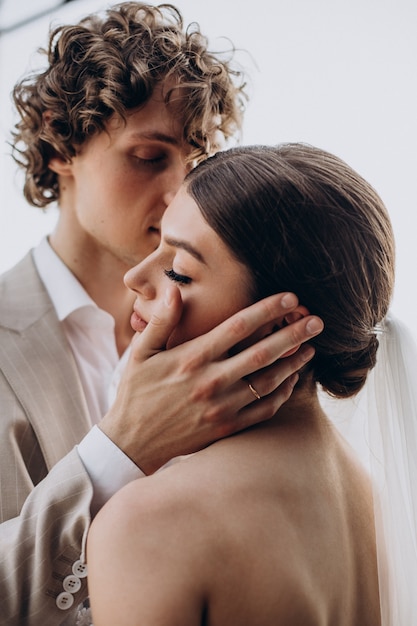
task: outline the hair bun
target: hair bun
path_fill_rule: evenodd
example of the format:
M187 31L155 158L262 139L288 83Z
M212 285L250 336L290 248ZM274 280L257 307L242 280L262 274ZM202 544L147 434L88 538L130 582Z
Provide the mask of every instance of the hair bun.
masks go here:
M379 344L376 334L372 334L366 347L354 352L342 353L329 359L325 357L321 358L319 354L314 362L315 378L328 393L334 397L345 398L355 395L364 386L369 370L375 366L376 362L376 355Z

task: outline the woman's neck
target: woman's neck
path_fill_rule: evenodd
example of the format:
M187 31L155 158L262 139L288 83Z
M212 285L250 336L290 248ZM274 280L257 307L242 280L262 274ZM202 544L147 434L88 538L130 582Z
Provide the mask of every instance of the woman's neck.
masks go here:
M295 387L291 396L280 408L272 418L254 427L268 429L277 428L281 429L285 427L294 428L302 427L308 424L313 426L316 425L328 424L329 420L324 411L318 398L317 387L310 375L305 378Z

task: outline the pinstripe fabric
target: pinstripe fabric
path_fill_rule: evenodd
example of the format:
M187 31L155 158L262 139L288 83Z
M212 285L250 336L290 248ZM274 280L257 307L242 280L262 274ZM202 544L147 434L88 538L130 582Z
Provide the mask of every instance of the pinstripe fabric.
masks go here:
M86 404L75 363L49 298L37 273L29 253L18 265L0 278L0 520L4 522L0 526L0 623L10 626L27 624L44 626L61 623L66 615L55 606L55 598L62 590L62 579L71 572L72 563L79 558L89 521L89 506L92 494L91 485L74 447L90 428ZM85 593L85 589L77 595L77 604Z

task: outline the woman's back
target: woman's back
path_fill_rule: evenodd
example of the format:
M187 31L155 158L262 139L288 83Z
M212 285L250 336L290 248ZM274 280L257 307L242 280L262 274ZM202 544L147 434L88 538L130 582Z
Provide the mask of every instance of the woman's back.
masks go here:
M352 456L348 447L315 405L312 413L310 403L306 410L291 411L287 420L266 424L219 443L147 480L130 485L114 502L109 512L116 535L110 547L116 563L123 563L123 571L114 573L121 578L120 597L135 599L118 624L198 625L223 626L245 625L268 626L379 626L379 603L371 491L367 478ZM121 519L117 510L119 499L123 500L121 511L131 510L128 518ZM104 605L103 615L109 612Z

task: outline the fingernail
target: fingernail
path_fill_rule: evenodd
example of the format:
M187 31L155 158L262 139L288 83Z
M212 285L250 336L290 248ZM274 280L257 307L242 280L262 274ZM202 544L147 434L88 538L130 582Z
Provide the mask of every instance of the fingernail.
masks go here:
M309 334L313 335L317 334L322 331L322 330L324 326L323 322L319 319L315 318L312 318L307 322L306 329Z
M291 293L287 293L282 297L281 301L281 305L285 308L290 308L296 306L298 302L296 297L295 295Z

